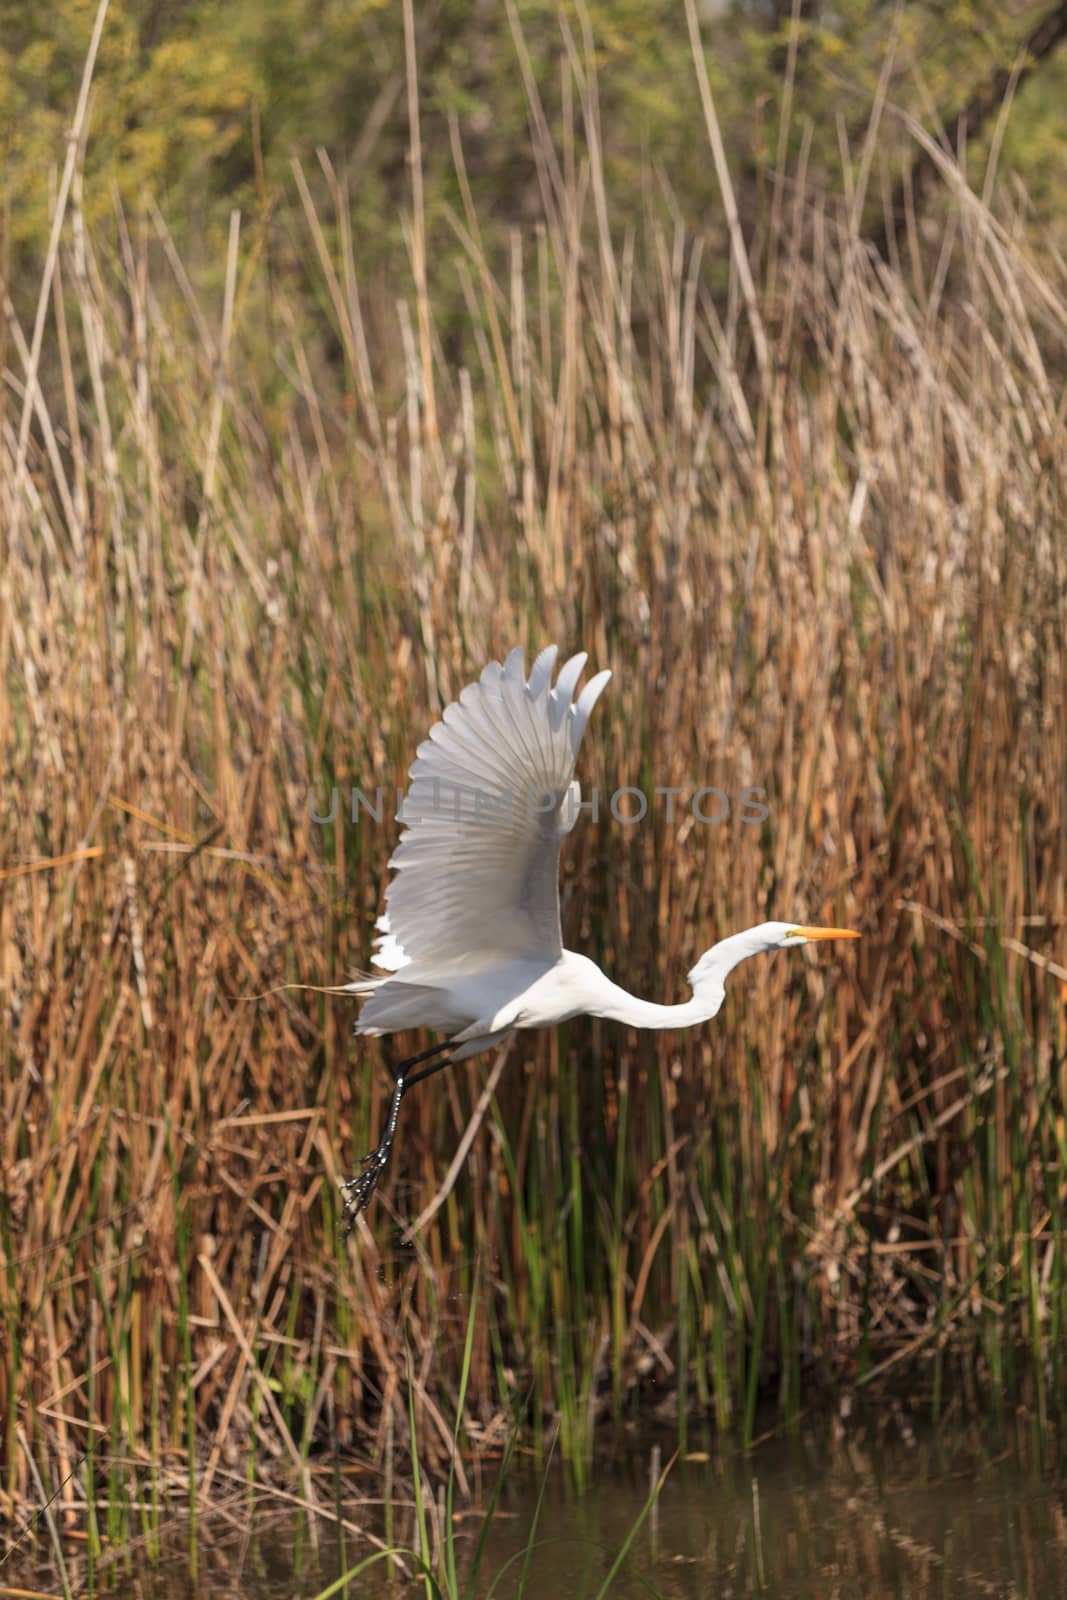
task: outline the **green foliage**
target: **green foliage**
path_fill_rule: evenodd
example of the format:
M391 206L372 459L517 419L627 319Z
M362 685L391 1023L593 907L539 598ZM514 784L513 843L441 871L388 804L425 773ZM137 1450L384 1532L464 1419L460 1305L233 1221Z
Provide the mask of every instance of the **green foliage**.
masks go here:
M147 194L163 207L209 226L216 224L225 195L220 180L238 148L248 143L250 105L266 91L253 63L242 53L236 20L226 8L192 2L152 7L139 0L112 0L103 34L93 91L86 157L86 208L89 219L112 208L114 187L126 205L138 210ZM60 0L50 7L6 3L0 30L0 126L16 244L45 238L55 184L47 180L62 162L95 10L86 0Z
M110 212L116 192L135 213L149 197L160 205L179 243L201 243L206 256L218 255L232 206L254 212L288 182L290 161L324 148L350 184L360 259L373 266L397 246L408 189L408 129L402 8L379 0L286 0L264 7L250 0L225 5L204 0L112 0L101 44L85 158L89 218ZM454 118L483 225L492 237L541 213L540 181L529 143L525 69L564 157L581 165L591 137L599 137L616 228L626 229L647 209L649 181L670 191L682 215L693 217L718 206L682 8L672 0L526 1L514 9L487 0L445 0L415 9L428 224L436 252L455 245L447 215L460 205L449 139ZM1042 7L965 2L949 8L912 4L889 11L872 0L844 0L831 10L805 5L799 19L787 152L794 156L808 127L812 175L829 188L841 185L842 147L856 160L887 53L892 52L888 100L925 117L955 112L1001 65L1010 64ZM47 8L6 0L0 10L0 130L15 245L41 244L95 9L87 0L61 0ZM741 209L757 220L778 151L784 80L793 25L788 5L740 7L707 20L704 33L713 93L739 183ZM1063 179L1063 68L1053 60L1026 93L1003 153L1044 213L1054 213ZM591 70L598 78L599 130L588 129L565 81L570 69ZM901 118L888 115L879 140L879 166L891 173L906 146Z

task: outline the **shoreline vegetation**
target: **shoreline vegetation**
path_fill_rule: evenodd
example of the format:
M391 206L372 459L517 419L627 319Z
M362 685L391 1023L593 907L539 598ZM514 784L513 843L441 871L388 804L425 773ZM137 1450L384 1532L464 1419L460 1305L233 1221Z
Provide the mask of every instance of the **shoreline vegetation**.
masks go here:
M529 103L541 212L500 238L470 188L458 118L452 252L427 254L414 48L407 55L412 199L392 273L365 282L343 174L325 153L230 226L224 261L188 271L156 205L89 219L75 140L32 321L7 306L0 484L0 748L8 780L0 809L0 1497L9 1529L50 1500L48 1525L96 1551L152 1518L176 1481L194 1510L232 1480L284 1484L312 1506L317 1461L368 1462L394 1484L415 1436L423 1469L468 1490L471 1456L500 1454L514 1422L539 1461L552 1438L579 1484L589 1476L600 1421L668 1418L683 1456L696 1416L748 1446L768 1415L793 1427L811 1405L905 1388L924 1415L1023 1410L1051 1449L1067 1398L1064 1208L1067 1191L1067 547L1064 542L1067 271L1031 241L1011 185L973 183L938 149L934 229L905 220L880 257L857 226L876 185L881 99L837 200L806 180L805 141L784 136L759 227L742 239L727 166L706 215L686 220L652 168L640 225L613 228L592 59L574 55L560 133ZM410 1097L388 1186L346 1244L336 1185L374 1139L389 1099L388 1041L353 1041L354 1006L322 990L365 966L396 828L311 820L309 792L396 790L428 726L474 672L517 640L583 650L616 673L582 753L582 787L766 789L766 819L710 828L656 806L637 828L582 816L562 855L564 939L634 991L672 999L697 953L733 928L776 915L861 929L857 947L737 975L715 1025L682 1036L643 1036L584 1020L454 1070Z

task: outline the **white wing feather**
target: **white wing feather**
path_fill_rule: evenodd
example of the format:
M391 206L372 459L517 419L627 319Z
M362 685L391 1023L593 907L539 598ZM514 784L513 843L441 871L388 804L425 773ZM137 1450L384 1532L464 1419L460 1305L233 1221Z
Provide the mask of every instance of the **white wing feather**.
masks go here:
M418 749L399 817L405 829L389 864L393 872L373 960L383 970L476 970L486 959L527 958L552 962L562 949L558 891L558 859L562 839L575 822L580 791L572 776L579 747L592 708L611 675L608 670L595 675L575 702L574 691L587 657L580 653L566 662L550 688L557 651L554 646L540 652L526 681L522 647L512 651L503 666L493 663L449 705Z

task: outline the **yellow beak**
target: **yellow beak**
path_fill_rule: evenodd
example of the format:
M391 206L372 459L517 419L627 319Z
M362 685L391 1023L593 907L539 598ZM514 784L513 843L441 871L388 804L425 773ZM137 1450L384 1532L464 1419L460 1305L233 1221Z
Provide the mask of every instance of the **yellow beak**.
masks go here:
M857 938L861 936L858 932L842 928L830 928L810 926L799 926L790 932L794 935L798 935L810 940L824 940L842 938Z

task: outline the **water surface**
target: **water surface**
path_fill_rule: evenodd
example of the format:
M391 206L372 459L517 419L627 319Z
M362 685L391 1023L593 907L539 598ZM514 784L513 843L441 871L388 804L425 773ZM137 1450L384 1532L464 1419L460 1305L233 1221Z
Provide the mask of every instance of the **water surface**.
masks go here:
M630 1560L609 1591L620 1600L646 1600L650 1593L681 1600L757 1595L776 1600L862 1600L1067 1597L1067 1518L1063 1482L1025 1433L992 1440L975 1430L914 1433L905 1422L877 1416L865 1425L820 1427L791 1440L768 1440L747 1459L709 1446L675 1462L655 1510L633 1540ZM525 1591L528 1600L577 1600L595 1596L642 1511L655 1467L670 1460L672 1443L625 1437L613 1463L597 1469L586 1492L577 1494L559 1464L540 1474L531 1466L513 1467L491 1526L475 1594L514 1597L520 1593L521 1557L542 1498ZM334 1528L321 1526L314 1542L308 1528L261 1497L251 1518L242 1499L222 1517L199 1521L195 1574L190 1565L186 1526L174 1523L155 1566L135 1551L128 1569L99 1573L98 1592L157 1600L309 1600L374 1547L347 1533L343 1551ZM462 1586L484 1518L479 1509L461 1508L456 1534ZM387 1591L384 1566L378 1563L347 1587L348 1600L366 1600ZM345 1516L381 1536L381 1509L352 1505ZM76 1594L85 1570L71 1565ZM410 1537L410 1524L395 1527L396 1537ZM490 1466L482 1488L487 1497L494 1469ZM401 1584L394 1592L424 1593Z

